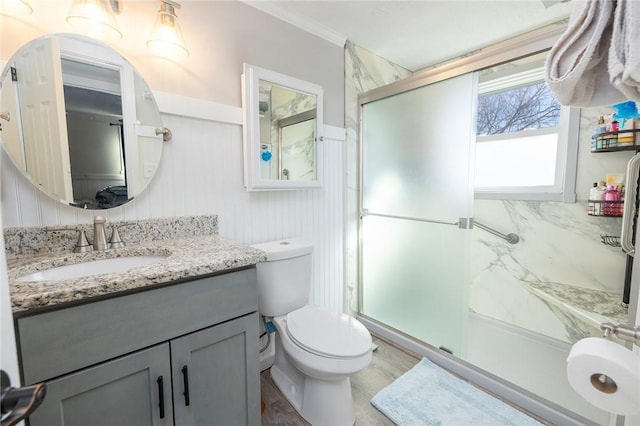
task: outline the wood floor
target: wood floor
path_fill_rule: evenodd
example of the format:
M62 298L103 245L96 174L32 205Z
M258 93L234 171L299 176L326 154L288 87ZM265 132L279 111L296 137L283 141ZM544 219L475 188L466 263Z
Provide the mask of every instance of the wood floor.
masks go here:
M371 364L365 369L351 377L352 393L356 415L356 426L395 426L392 422L369 403L374 395L418 363L420 358L401 349L373 335L373 344L379 346L374 353ZM303 419L288 402L271 379L270 372L267 370L261 373L261 397L266 406L262 419L262 426L305 426L310 424ZM531 414L527 413L544 425L554 426L553 425ZM509 404L507 400L502 401ZM497 395L493 396L500 399ZM514 406L517 409L522 409Z
M351 377L352 392L356 414L356 425L369 426L393 426L392 422L370 404L371 398L379 391L391 383L398 377L413 367L420 360L415 356L411 355L388 343L374 336L373 340L374 344L378 345L378 349L374 352L371 364L364 370ZM301 418L276 387L271 378L268 369L261 374L261 396L266 405L266 409L262 417L262 426L299 425L310 425L305 420Z

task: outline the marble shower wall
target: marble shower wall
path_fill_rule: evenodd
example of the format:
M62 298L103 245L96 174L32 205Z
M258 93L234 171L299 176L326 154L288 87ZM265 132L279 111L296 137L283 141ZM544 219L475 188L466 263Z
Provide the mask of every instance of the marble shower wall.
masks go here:
M614 112L608 108L591 108L582 110L580 130L577 177L577 203L518 201L476 200L474 207L475 219L504 233L517 233L520 237L520 243L512 245L480 229L473 229L472 256L472 280L470 292L470 308L475 312L570 343L598 332L597 325L603 318L624 319L625 312L619 305L623 288L626 256L620 250L601 243L600 234L620 236L621 218L587 216L587 199L592 183L604 179L607 173L625 173L627 160L632 156L633 152L603 153L590 153L591 136L599 115Z
M573 203L485 200L477 200L474 205L474 218L505 233L515 232L521 239L517 245L512 245L480 229L473 229L471 270L470 309L480 314L567 342L574 342L580 338L597 332L596 324L604 318L623 318L625 313L619 306L624 280L625 257L619 249L603 245L600 241L600 234L620 236L621 220L617 218L587 216L588 193L593 182L603 180L609 173L624 173L632 152L594 154L590 153L590 138L599 116L613 112L611 108L594 108L582 110L576 184L578 201ZM357 311L357 227L358 223L357 164L358 94L410 76L410 72L347 41L345 49L345 110L347 162L347 220L346 224L347 246L347 285L346 302L351 311Z
M301 121L295 124L288 123L286 132L281 126L280 120L304 114L317 108L317 96L296 91L273 84L260 84L260 94L268 97L269 108L260 119L261 133L261 140L270 140L271 147L270 151L273 155L270 160L261 162L263 178L274 179L287 179L287 176L280 176L281 169L287 168L289 172L288 179L297 180L312 180L316 177L315 162L315 149L314 137L316 120ZM261 126L265 126L264 131Z
M411 72L352 43L348 40L345 46L345 117L346 137L345 141L346 151L346 242L346 308L351 312L357 312L357 303L358 267L357 258L358 240L357 231L359 214L358 207L358 148L359 108L358 95L365 92L376 88L411 76Z

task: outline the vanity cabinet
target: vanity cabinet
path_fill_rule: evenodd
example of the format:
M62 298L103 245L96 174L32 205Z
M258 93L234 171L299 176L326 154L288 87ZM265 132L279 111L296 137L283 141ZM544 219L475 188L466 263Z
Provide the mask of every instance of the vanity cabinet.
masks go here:
M118 425L151 425L156 426L173 424L173 413L171 401L171 369L168 343L107 362L94 367L47 382L47 393L42 405L29 418L29 425L72 426L93 425L97 426ZM163 412L160 411L160 388L163 393Z
M47 382L47 395L42 405L30 418L30 426L52 425L69 426L154 425L260 425L259 394L257 290L255 280L255 267L86 304L17 318L22 373L25 383Z

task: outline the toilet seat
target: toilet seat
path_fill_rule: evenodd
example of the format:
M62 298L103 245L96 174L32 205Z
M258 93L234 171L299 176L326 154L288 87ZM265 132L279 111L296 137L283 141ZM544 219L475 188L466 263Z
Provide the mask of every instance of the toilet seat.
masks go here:
M361 323L351 316L340 313L333 313L311 305L307 305L286 315L286 332L289 338L300 348L315 355L327 358L346 359L360 358L371 350L371 338L369 332Z

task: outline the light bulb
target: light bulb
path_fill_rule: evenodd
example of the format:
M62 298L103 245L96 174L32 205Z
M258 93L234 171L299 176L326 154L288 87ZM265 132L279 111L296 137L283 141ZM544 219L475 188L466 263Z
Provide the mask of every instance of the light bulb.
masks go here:
M183 58L188 57L189 53L185 46L184 40L175 10L176 7L180 8L180 5L171 1L161 1L161 6L149 40L147 42L147 46L160 55L170 58Z
M82 29L87 34L99 38L110 38L121 39L122 35L118 28L115 18L108 4L107 0L74 0L66 19L68 23L75 27Z

